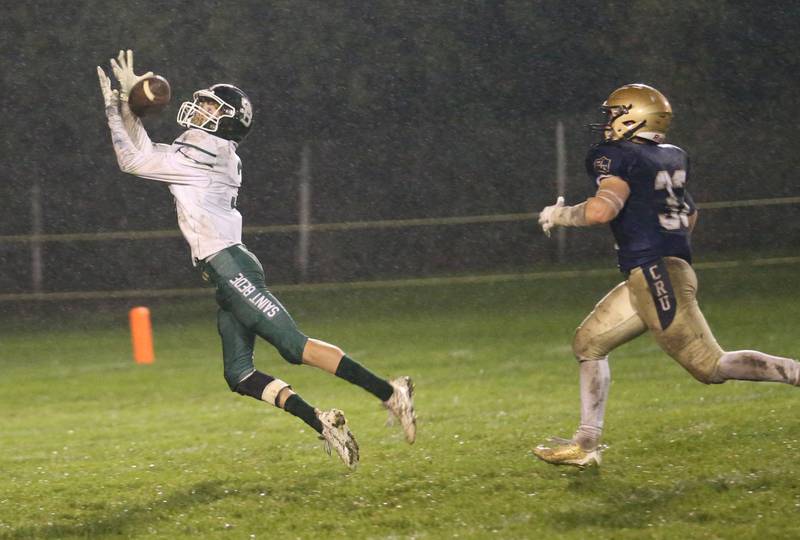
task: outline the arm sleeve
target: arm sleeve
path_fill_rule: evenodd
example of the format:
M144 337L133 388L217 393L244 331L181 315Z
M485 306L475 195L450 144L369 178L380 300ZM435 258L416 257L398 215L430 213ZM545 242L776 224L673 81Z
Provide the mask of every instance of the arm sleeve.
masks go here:
M199 184L204 185L209 182L209 174L213 165L192 159L182 152L173 150L172 146L163 144L155 144L151 142L140 122L138 128L144 135L138 134L141 147L137 147L125 125L119 109L109 106L106 110L107 117L117 161L121 171L147 179L169 183L182 184Z
M133 143L137 149L141 149L145 147L153 144L148 135L141 121L130 109L128 102L122 100L120 107L123 124Z

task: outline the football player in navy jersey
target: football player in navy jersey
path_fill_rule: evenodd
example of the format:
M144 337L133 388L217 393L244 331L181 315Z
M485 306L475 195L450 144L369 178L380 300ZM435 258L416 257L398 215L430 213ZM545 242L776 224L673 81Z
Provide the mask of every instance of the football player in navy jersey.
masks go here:
M580 424L572 439L554 438L534 449L534 455L549 463L583 467L600 463L601 438L610 378L608 352L649 330L661 348L698 380L706 384L716 384L731 380L772 381L800 386L800 365L797 361L749 350L727 352L718 345L696 301L697 279L691 265L690 234L697 220L697 210L687 190L689 158L681 148L664 143L672 116L671 106L663 94L648 85L630 84L613 91L601 108L607 115L605 123L590 126L603 133L603 141L591 148L586 159L587 171L596 189L594 196L576 206L565 206L562 197L539 213L539 222L547 236L555 226L581 227L609 223L617 245L619 266L626 279L602 298L576 331L572 347L579 364L581 409Z

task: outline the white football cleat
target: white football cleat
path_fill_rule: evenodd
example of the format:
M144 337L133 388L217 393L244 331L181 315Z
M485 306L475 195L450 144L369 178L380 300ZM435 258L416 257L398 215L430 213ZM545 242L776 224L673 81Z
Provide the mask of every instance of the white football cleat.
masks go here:
M328 411L321 411L317 410L317 415L323 427L321 437L325 442L323 447L329 456L334 449L341 459L349 468L353 469L357 466L359 459L359 447L353 435L348 426L344 413L337 409L332 409Z
M382 404L390 411L389 420L390 424L393 416L398 419L403 429L406 441L410 444L415 443L416 433L416 415L413 403L413 399L414 385L410 377L404 376L388 381L394 390L390 398Z
M607 447L604 445L599 445L591 450L584 450L578 443L571 439L567 439L556 437L552 437L544 444L538 445L533 451L534 455L545 462L556 465L570 465L583 469L590 466L601 464L601 452Z

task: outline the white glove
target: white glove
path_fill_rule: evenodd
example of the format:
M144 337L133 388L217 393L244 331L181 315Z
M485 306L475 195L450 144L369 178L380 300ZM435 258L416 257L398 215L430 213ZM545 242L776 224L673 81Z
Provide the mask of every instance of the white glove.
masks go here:
M133 68L133 51L129 49L126 51L120 50L118 55L117 60L111 59L110 61L114 75L120 84L120 100L127 101L131 89L140 81L146 78L153 76L153 72L148 72L140 76L135 75Z
M541 226L544 233L550 238L551 230L556 224L554 221L554 214L557 209L564 207L564 197L559 196L555 204L550 206L547 206L539 212L538 222Z
M118 90L112 90L111 86L111 82L109 78L102 69L98 65L97 70L101 91L106 109L107 107L117 107L119 100L119 94Z

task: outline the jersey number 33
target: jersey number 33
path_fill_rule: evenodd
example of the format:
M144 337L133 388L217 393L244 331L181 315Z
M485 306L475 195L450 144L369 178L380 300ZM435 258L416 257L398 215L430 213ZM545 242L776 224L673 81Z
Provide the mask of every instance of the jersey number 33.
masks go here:
M658 172L655 178L655 187L656 192L664 192L665 200L663 211L658 214L660 225L667 230L676 230L688 227L688 215L690 211L690 207L684 200L684 186L686 182L686 174L685 170L676 170L671 174L667 171L662 170Z

